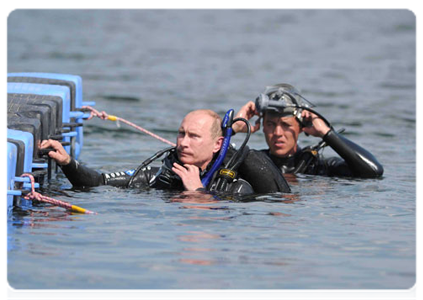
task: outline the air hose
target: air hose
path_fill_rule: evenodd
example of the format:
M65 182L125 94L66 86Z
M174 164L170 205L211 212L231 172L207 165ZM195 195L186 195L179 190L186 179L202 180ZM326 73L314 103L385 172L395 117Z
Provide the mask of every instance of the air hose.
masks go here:
M214 174L220 167L226 155L228 149L230 145L230 141L232 134L232 129L234 109L228 110L223 119L221 127L224 132L224 138L222 146L218 156L211 168L204 176L201 181L204 187L206 188L210 182Z

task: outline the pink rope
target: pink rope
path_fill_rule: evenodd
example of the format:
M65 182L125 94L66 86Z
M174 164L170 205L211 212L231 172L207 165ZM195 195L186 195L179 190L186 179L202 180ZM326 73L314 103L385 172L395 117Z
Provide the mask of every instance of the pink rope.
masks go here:
M31 181L31 192L24 196L24 199L29 200L36 200L42 202L48 203L56 206L64 208L68 210L74 210L74 206L71 204L64 201L58 200L42 195L39 193L35 191L35 182L34 177L30 174L26 173L21 175L21 177L29 177ZM97 213L84 209L82 210L84 210L86 214L95 214Z
M147 134L159 140L172 146L176 146L177 145L173 143L149 131L131 122L126 120L119 117L115 117L116 119L117 120L127 124L128 125L133 127L138 130ZM100 112L93 108L89 106L83 106L82 109L85 109L90 111L90 116L86 119L89 120L91 119L95 116L103 120L107 120L110 116L104 111Z
M100 112L90 106L82 106L81 109L85 109L90 111L90 117L87 118L87 120L89 120L93 118L94 116L98 117L103 120L106 120L108 118L108 114L104 111Z

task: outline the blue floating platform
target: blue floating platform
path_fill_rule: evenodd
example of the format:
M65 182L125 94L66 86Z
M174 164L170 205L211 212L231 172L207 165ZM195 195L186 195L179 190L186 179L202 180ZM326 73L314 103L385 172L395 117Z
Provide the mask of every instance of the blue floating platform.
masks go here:
M26 72L20 73L8 73L8 82L33 83L40 84L64 86L68 88L70 93L70 114L74 121L82 125L83 119L88 116L77 111L77 110L84 106L94 106L96 102L84 102L83 97L82 78L77 75L66 74L48 73ZM83 130L82 126L74 128L77 133L75 149L75 157L78 158L83 145Z
M10 81L7 85L7 92L15 94L30 94L50 96L54 96L59 97L62 101L62 121L65 125L71 123L71 112L70 110L71 106L70 93L68 88L62 86L41 84L23 83L10 83ZM64 134L64 141L69 143L69 146L65 146L65 150L70 154L72 154L73 150L71 146L71 136L77 136L77 132L75 131L73 132L69 132L69 134ZM75 157L78 157L77 152L79 154L80 150L80 145L77 143L75 143ZM82 112L79 113L83 114Z
M15 206L25 207L32 206L30 201L25 201L21 196L23 190L27 190L31 187L29 178L20 176L24 173L29 173L33 175L36 181L35 188L39 187L44 181L46 177L50 178L52 172L57 170L54 160L49 159L47 153L38 151L38 143L46 137L58 140L62 143L66 151L75 159L79 157L83 144L83 121L90 115L80 110L84 106L94 106L95 102L84 102L82 92L82 80L80 76L64 74L48 73L8 73L7 93L8 109L7 113L8 121L7 136L8 140L7 185L8 189L7 196L8 213Z
M15 195L19 195L20 194L13 190L15 190L15 180L14 180L16 176L16 167L18 160L17 146L15 144L7 142L7 192L8 190L7 197L7 201L8 213L13 206L13 202L14 198Z

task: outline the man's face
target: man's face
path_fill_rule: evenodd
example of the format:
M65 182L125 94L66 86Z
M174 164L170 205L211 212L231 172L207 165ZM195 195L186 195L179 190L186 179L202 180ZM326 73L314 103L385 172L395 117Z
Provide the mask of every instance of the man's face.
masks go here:
M291 155L295 153L297 149L297 142L298 136L301 131L299 123L294 116L282 116L275 114L270 113L266 113L264 117L263 124L263 131L265 135L266 141L269 147L271 154L280 157L285 157Z
M177 151L178 157L182 164L188 164L195 165L203 170L204 170L213 157L213 154L219 151L222 143L222 137L217 137L213 139L211 135L211 127L214 120L212 117L204 113L198 112L191 112L183 120L179 128L177 139Z

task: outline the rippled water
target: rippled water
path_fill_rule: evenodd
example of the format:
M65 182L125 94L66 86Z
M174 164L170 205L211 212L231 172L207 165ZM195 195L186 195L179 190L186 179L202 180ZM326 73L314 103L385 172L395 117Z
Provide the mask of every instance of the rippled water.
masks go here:
M372 152L385 167L383 179L369 180L299 176L289 178L293 194L261 196L250 202L224 201L209 203L193 195L150 190L139 191L102 187L81 190L73 189L61 173L45 187L43 193L97 212L99 215L71 215L60 209L40 205L24 212L15 211L8 221L8 283L16 289L216 289L408 289L416 282L416 38L415 17L410 11L400 10L124 10L115 11L20 10L12 12L8 20L8 72L31 71L76 74L83 78L84 100L97 102L96 108L127 119L173 141L180 121L189 110L206 107L222 114L230 108L239 109L247 100L252 100L269 84L288 82L298 87L337 128L346 127L345 135ZM130 169L166 145L124 126L120 127L98 120L90 120L85 129L85 142L80 161L102 172ZM257 133L250 140L250 148L265 148L263 133ZM316 139L302 136L300 145L315 143ZM334 153L327 148L323 154L330 156Z

